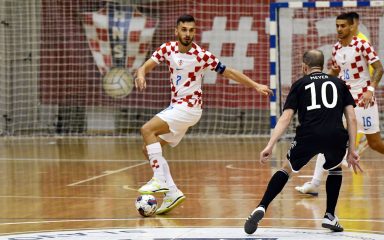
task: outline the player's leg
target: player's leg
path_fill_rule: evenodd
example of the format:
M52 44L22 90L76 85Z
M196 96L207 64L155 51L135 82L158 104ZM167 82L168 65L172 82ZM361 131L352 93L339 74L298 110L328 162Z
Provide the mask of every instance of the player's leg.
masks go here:
M367 142L368 142L368 146L372 149L382 154L384 154L384 144L381 138L381 136L380 132L376 132L378 133L370 134L366 134Z
M295 189L301 193L306 194L313 196L318 196L319 188L320 185L324 175L326 174L326 172L323 168L324 162L325 164L325 159L323 154L318 154L317 156L314 174L311 181L305 183L301 186L296 186Z
M161 145L160 141L159 143L158 135L164 134L170 132L168 124L157 116L155 116L150 120L146 123L145 123L141 129L141 133L144 141L145 149L143 151L149 161L154 174L153 178L146 184L141 187L138 191L143 194L149 194L159 192L165 192L170 191L166 183L166 177L163 170L169 166L162 154L162 144L165 145L166 143L164 140Z
M335 214L335 210L337 203L342 182L342 169L339 165L337 168L330 170L326 181L327 204L326 212L323 219L322 223L322 227L330 229L333 231L339 232L343 231L343 227L340 224L336 215Z
M251 234L255 232L261 219L264 217L265 212L270 204L273 200L282 190L286 184L292 172L298 172L302 167L306 165L313 156L318 153L316 144L313 144L313 139L307 138L301 138L299 139L295 138L287 155L287 160L282 168L273 175L269 182L266 190L263 197L258 206L250 215L246 221L244 225L244 229L246 233Z
M329 172L326 183L326 187L327 199L326 204L327 208L322 223L322 227L327 228L333 231L339 232L343 231L343 227L339 224L337 216L335 214L335 210L337 203L342 182L342 172L341 163L346 152L348 145L348 141L349 137L347 131L338 135L334 136L332 140L328 141L328 146L325 145L324 154L326 161L324 165L324 169L327 169Z
M157 215L161 214L165 214L169 212L179 205L183 202L184 202L186 198L182 191L178 189L171 175L169 165L165 165L163 171L164 169L164 173L166 180L167 185L169 189L169 191L165 193L164 192L164 197L161 205L156 211ZM182 135L183 137L186 131L182 132L179 131L177 135L176 135L181 141ZM174 141L171 145L171 146L175 146L175 142ZM160 136L166 138L167 133L166 135L165 135ZM173 139L175 139L175 136L174 137ZM162 141L164 141L163 138Z
M166 110L158 114L158 116L169 124L170 128L170 132L165 134L159 135L162 140L168 142L171 147L175 147L179 143L186 133L189 127L193 126L198 122L200 118L202 113L201 109L194 109L179 107L175 106L169 110ZM169 191L166 193L162 203L160 207L156 210L156 214L164 214L169 212L182 203L186 198L182 191L177 188L170 173L169 165L165 165L163 169Z
M244 225L244 231L248 234L254 233L257 229L259 223L264 216L265 212L270 204L273 200L282 190L286 184L292 171L287 162L282 168L273 175L269 182L266 190L262 199L259 204L257 208L253 210L253 211L247 219Z

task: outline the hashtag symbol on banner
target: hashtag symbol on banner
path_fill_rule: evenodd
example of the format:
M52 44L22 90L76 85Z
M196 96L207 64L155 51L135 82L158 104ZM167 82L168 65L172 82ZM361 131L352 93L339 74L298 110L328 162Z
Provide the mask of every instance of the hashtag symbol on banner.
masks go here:
M240 17L239 22L238 30L226 30L227 17L215 17L212 28L212 30L202 32L202 42L209 44L208 50L214 54L223 64L227 64L241 72L254 69L254 57L250 56L247 53L249 44L258 42L258 35L257 31L252 31L252 27L253 17ZM220 56L220 55L225 44L232 44L234 47L232 56ZM216 80L217 74L213 72L207 72L204 79L204 82L210 84L215 84ZM231 80L231 84L236 82Z

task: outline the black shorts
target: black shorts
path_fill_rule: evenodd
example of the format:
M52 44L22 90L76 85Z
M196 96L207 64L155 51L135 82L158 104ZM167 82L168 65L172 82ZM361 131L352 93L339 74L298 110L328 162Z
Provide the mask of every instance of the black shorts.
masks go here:
M327 170L331 169L339 165L342 161L346 152L348 145L348 134L338 134L337 136L333 136L332 139L322 139L316 136L305 136L295 137L287 154L287 158L290 162L293 171L297 172L304 166L316 155L320 153L323 153L326 161L323 166L324 169Z

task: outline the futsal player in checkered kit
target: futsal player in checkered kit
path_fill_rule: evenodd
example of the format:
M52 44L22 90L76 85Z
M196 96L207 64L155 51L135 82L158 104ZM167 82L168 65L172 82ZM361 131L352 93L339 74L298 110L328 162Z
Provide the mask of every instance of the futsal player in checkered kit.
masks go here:
M354 108L355 102L346 84L341 80L333 76L323 73L324 57L322 52L318 50L310 50L303 55L302 69L305 76L293 83L284 106L283 113L279 119L267 145L260 154L260 163L266 163L271 157L273 147L288 127L295 113L298 112L299 125L296 129L296 135L287 154L287 158L281 169L274 174L269 182L265 193L257 208L251 214L244 224L245 233L251 234L255 232L269 205L276 196L282 191L292 172L297 172L309 162L316 154L323 153L326 159L324 167L329 173L326 183L327 200L326 205L326 210L322 224L323 227L336 231L344 231L335 214L335 210L342 181L342 172L341 163L347 150L347 161L356 173L362 170L359 165L359 157L355 150L355 144L348 145L348 141L354 144L357 130ZM347 130L343 124L343 114L346 116Z
M358 132L365 134L368 144L370 148L380 153L384 154L384 144L381 138L379 126L379 117L378 106L375 97L375 88L377 88L383 74L383 66L372 45L367 41L365 36L358 31L358 23L359 15L355 12L350 12L339 15L336 20L336 24L339 41L334 46L332 52L332 61L333 65L329 73L340 78L345 81L351 92L358 106L355 108L358 124ZM322 167L325 161L324 156L320 154L317 158L314 174L311 182L306 182L304 185L295 187L296 191L314 196L318 196L318 189L325 172Z
M223 64L211 53L203 49L194 42L193 42L196 31L196 25L193 16L187 15L183 15L177 19L175 34L178 40L165 43L159 47L147 61L138 69L135 81L135 86L141 91L145 90L146 86L145 75L159 64L165 62L168 66L170 73L171 95L171 101L170 106L159 113L142 126L141 132L144 142L143 151L149 161L154 174L151 180L137 191L143 194L165 193L162 205L157 209L156 214L163 214L170 211L185 200L183 192L178 189L173 180L170 171L168 163L162 154L162 146L167 145L174 147L179 143L189 128L196 124L199 121L202 114L202 79L206 70L214 71L243 85L253 88L258 92L265 96L269 96L273 93L266 85L258 84L242 73Z

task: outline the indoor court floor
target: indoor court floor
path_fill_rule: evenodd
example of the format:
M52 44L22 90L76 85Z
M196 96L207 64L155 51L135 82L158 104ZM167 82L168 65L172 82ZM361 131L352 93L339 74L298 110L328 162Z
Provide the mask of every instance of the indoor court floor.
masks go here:
M307 197L296 192L293 187L310 180L314 166L314 160L299 173L293 175L282 192L271 204L256 233L249 235L245 234L242 228L245 220L258 203L272 174L280 167L289 145L289 141L281 141L276 147L273 160L262 166L258 161L260 152L268 139L251 137L238 138L228 137L187 137L175 148L165 147L164 156L168 160L175 182L187 197L186 201L167 215L143 218L137 212L134 205L136 199L139 195L136 190L152 177L152 171L141 152L141 138L94 137L90 138L0 138L0 185L1 216L0 223L0 239L24 240L39 239L230 239L307 239L384 239L384 181L382 156L367 148L361 155L364 174L354 175L350 169L343 168L343 183L336 213L345 229L344 233L332 233L320 227L325 208L326 193L323 184L318 197ZM155 195L160 205L163 195Z

